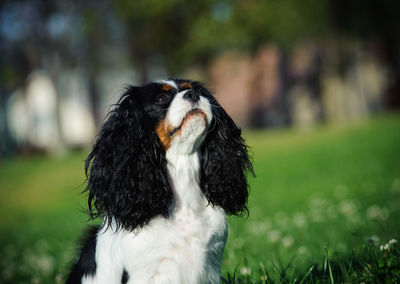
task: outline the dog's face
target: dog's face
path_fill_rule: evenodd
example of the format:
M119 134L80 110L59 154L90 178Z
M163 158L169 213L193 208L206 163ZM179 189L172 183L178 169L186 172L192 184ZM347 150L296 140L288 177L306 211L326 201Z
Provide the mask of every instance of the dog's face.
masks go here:
M135 91L142 105L144 110L152 122L151 127L157 134L164 147L167 151L171 148L179 149L180 152L192 152L198 149L205 137L207 128L210 126L213 118L209 92L199 84L184 80L166 80L153 82L142 87L137 87Z
M194 81L176 79L172 80L157 81L138 87L130 86L109 114L86 161L86 171L88 176L89 210L92 217L105 217L110 223L113 219L118 226L130 229L145 225L154 217L160 215L167 217L174 197L168 180L167 163L167 154L176 155L198 154L200 162L198 172L200 187L205 197L211 205L223 208L227 214L240 214L247 210L246 205L248 193L245 172L253 172L245 143L241 136L241 131L217 101L203 85Z

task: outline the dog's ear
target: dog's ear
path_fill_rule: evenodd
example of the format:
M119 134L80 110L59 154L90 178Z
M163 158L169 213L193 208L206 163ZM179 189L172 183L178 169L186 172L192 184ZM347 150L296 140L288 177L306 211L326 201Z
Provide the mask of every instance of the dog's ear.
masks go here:
M167 179L167 173L165 155L165 151L159 139L152 128L150 121L138 98L139 87L130 87L110 112L96 140L92 151L86 159L85 167L88 180L87 190L89 194L89 212L92 218L104 217L109 226L113 221L118 228L124 228L130 230L142 226L158 215L167 216L169 207L172 202L173 195Z
M239 215L248 212L246 205L248 196L248 185L245 173L249 172L254 175L254 171L248 153L248 148L241 136L241 131L211 94L207 96L212 106L213 114L213 121L201 149L202 159L201 186L204 193L210 203L222 207L228 214Z

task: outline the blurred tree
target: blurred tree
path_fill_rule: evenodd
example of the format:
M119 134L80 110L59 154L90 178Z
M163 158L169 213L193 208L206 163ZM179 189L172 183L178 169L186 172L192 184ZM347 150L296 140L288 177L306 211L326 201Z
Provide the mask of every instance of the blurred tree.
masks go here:
M148 81L149 65L154 63L164 65L173 73L183 67L183 61L179 59L179 52L186 39L189 26L188 19L186 12L186 4L192 7L196 5L196 1L186 3L176 0L164 1L151 0L147 1L132 1L114 0L114 4L117 10L118 16L122 18L126 26L127 34L127 41L134 66L137 66L139 73L139 79L142 83ZM151 58L156 58L159 62L151 62Z
M48 49L53 51L44 31L45 27L44 20L47 18L40 13L45 13L49 10L40 3L22 1L3 1L0 6L1 25L0 34L1 39L0 43L1 53L0 76L1 87L0 95L1 97L0 102L2 110L1 115L1 120L7 121L6 105L8 97L19 87L26 88L27 78L34 69L42 67L41 63L42 59L47 62L51 62L51 60L46 60L46 56L52 56L51 52L47 52L43 54L43 50ZM11 144L6 141L12 141L11 135L5 126L2 135L4 143ZM9 146L6 152L10 151Z
M0 142L0 156L8 155L15 151L16 146L14 141L10 132L7 113L7 101L11 93L19 86L23 85L27 76L32 68L28 59L21 49L14 49L12 44L7 39L3 33L0 33L0 133L1 137ZM4 3L0 3L0 11L3 11Z
M100 72L103 67L104 63L102 59L102 49L109 43L111 36L107 24L113 12L110 8L109 1L83 1L79 2L76 2L73 8L75 17L78 17L80 22L79 33L77 36L77 41L80 47L75 50L76 54L77 64L83 68L86 72L89 97L93 117L97 128L98 128L102 120L100 113L100 96L98 79Z
M400 106L400 24L397 18L398 1L390 0L355 0L351 1L339 0L205 0L201 1L179 0L140 0L136 1L120 0L55 1L41 0L2 0L0 4L0 93L1 125L6 125L5 104L8 95L19 86L24 86L27 77L34 69L46 69L56 86L61 69L78 67L85 70L92 111L97 125L100 121L99 106L100 95L99 76L105 69L110 67L111 60L107 59L107 49L114 49L120 46L127 46L132 66L136 68L140 82L148 81L151 67L155 65L166 69L169 75L176 76L191 65L206 66L210 60L227 50L238 49L255 53L262 46L272 41L282 49L280 70L283 86L287 86L287 61L286 55L297 41L305 39L319 39L349 37L362 38L369 42L378 42L388 65L394 74L389 91L388 104L392 106ZM58 116L59 121L59 104L57 104Z
M248 0L246 1L209 1L208 11L204 15L196 16L197 20L194 24L194 26L190 39L190 44L189 48L195 53L201 53L208 49L214 54L219 51L234 48L254 50L268 42L278 43L282 46L289 46L294 42L300 38L315 37L325 33L327 26L326 13L326 1L322 0L307 0L303 1L283 0L272 0L266 1Z
M0 35L5 39L0 42L2 54L6 60L2 60L0 72L2 86L6 86L2 96L11 94L16 87L25 86L29 74L36 69L43 69L47 71L55 86L57 86L59 77L61 71L70 68L79 67L86 71L88 90L93 116L97 124L101 119L99 113L99 95L97 78L99 71L102 66L101 53L102 47L110 42L110 30L106 28L107 23L113 12L110 8L109 1L75 1L67 2L59 0L53 1L40 0L10 1L5 0L0 4L1 31ZM59 93L57 99L57 121L61 148L63 143L61 128Z
M165 64L170 74L176 74L189 64L205 64L219 53L230 49L253 50L270 41L278 42L283 46L288 46L301 37L312 37L323 35L326 31L328 23L327 19L326 0L307 0L303 1L287 0L274 0L264 1L248 0L244 1L232 0L181 1L177 0L163 1L152 0L144 1L135 1L113 0L118 14L124 21L127 27L127 37L134 64L139 67L141 81L147 81L149 61L155 54Z
M379 1L373 0L355 0L351 1L341 0L330 0L330 8L333 32L342 35L356 37L375 43L378 47L378 52L382 54L393 75L387 93L387 103L389 107L400 107L400 23L398 13L400 6L400 2L395 0L383 0Z

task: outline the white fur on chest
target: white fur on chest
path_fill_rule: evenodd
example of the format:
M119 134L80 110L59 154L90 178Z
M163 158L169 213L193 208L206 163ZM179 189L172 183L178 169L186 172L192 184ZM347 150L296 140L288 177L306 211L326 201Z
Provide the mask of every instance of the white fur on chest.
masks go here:
M170 207L171 213L169 218L158 217L154 219L147 225L132 232L122 230L116 233L111 228L105 229L99 234L96 256L99 271L108 271L107 279L114 274L113 279L117 279L123 274L115 266L119 265L129 273L129 283L200 283L220 283L220 265L227 236L227 228L225 214L221 208L209 205L201 191L200 184L200 165L198 153L177 153L172 149L167 154L169 179L174 195L175 203ZM112 283L110 282L101 282L102 275L97 274L96 278L101 281L96 283ZM115 264L110 267L110 260Z

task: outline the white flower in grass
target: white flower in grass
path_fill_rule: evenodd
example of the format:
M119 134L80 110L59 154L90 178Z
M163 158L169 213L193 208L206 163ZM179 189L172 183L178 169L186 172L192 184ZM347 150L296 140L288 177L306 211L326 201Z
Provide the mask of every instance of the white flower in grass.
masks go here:
M276 230L271 230L273 231L268 232L267 236L270 242L275 243L279 241L281 237L281 233L280 232Z
M380 248L381 251L388 250L390 250L390 248L389 244L384 244L386 245L381 245Z
M301 246L297 249L297 252L299 255L303 255L307 253L307 248L305 246Z
M292 246L294 242L294 241L293 237L289 236L286 236L282 238L282 244L284 247L288 247L287 248Z
M390 239L392 240L388 240L390 241L384 245L381 245L380 248L381 251L387 250L388 252L397 242L397 240L395 239Z
M381 211L379 207L377 205L374 205L370 206L367 210L366 214L368 218L373 220L378 218L378 215L379 217Z
M352 217L353 216L357 213L357 209L355 203L351 200L344 200L340 202L339 207L340 212L344 215L348 217Z
M329 203L327 200L319 197L313 197L310 202L309 204L310 210L311 220L314 222L321 222L325 221L326 217L325 211Z
M38 255L37 259L36 260L36 266L43 274L48 275L54 270L54 266L55 266L54 260L50 255L44 254L42 255Z
M262 281L266 281L268 279L267 275L263 274L265 275L261 275L261 279Z
M250 275L251 273L251 269L249 267L245 266L244 266L240 269L240 274L246 276L246 275Z
M323 198L318 196L315 196L311 198L310 202L310 206L316 208L314 207L321 208L325 207L327 202L326 199Z
M372 235L369 239L369 241L376 245L380 242L380 238L376 235Z
M296 227L300 228L304 228L307 224L307 220L305 215L301 212L297 212L294 216L293 218L293 222Z
M387 220L390 215L390 213L388 209L386 208L380 208L380 207L376 205L373 205L368 208L366 213L367 217L368 218L372 220L378 220L383 221Z
M265 234L266 231L272 227L271 222L267 220L266 221L254 222L253 222L249 224L249 228L250 232L256 235L260 235Z

